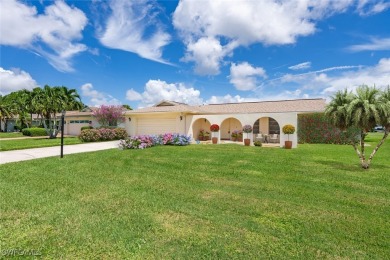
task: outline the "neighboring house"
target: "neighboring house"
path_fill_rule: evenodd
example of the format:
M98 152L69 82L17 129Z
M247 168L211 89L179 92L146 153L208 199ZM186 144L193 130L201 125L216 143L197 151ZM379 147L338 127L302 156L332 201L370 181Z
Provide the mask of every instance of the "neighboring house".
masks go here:
M81 132L81 127L86 126L91 126L94 128L100 127L100 125L97 121L95 117L93 115L93 111L98 108L92 107L88 107L80 111L67 111L65 115L65 119L64 134L67 135L71 135L76 136L80 134ZM118 127L123 127L124 129L125 125L123 124L119 124Z
M325 109L325 99L299 99L295 100L267 101L217 104L194 106L171 101L163 101L153 106L140 109L127 111L125 124L128 135L175 133L190 135L196 139L201 129L209 130L211 124L217 124L221 127L218 136L219 140L230 140L233 130L241 130L244 125L248 124L254 127L253 134L248 135L251 140L256 133L269 134L278 134L278 138L281 148L288 137L281 133L281 128L287 124L293 124L297 129L297 115L300 113L306 113L323 112ZM293 142L293 147L297 147L297 131L289 137Z
M15 118L6 118L6 119L1 121L1 128L0 126L1 131L6 132L14 132L15 130L16 123L17 119Z

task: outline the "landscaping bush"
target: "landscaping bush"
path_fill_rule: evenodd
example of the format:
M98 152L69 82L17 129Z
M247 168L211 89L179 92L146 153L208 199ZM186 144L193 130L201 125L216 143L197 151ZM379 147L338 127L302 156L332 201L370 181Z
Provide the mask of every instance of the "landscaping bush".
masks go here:
M262 147L262 142L258 140L256 141L254 141L254 146Z
M111 128L100 128L98 129L88 129L82 130L80 136L79 134L79 139L84 142L109 141L112 140L118 140L126 138L128 135L125 129L121 128L109 129Z
M327 118L324 113L314 113L310 114L298 114L298 143L313 143L336 144L349 144L358 140L359 130L355 128L351 128L346 130L347 131L342 131L331 124Z
M163 135L146 135L134 136L120 141L119 148L122 149L143 149L154 146L163 145L171 145L182 146L189 145L192 137L178 134L167 133Z
M115 135L115 139L119 140L120 139L124 139L128 137L128 135L127 131L123 128L116 128L114 129Z
M39 128L33 127L35 128L26 128L22 129L22 134L26 136L47 136L47 133L45 129L43 128Z
M93 129L93 127L91 126L83 126L82 128L81 126L81 131L84 130L89 129Z

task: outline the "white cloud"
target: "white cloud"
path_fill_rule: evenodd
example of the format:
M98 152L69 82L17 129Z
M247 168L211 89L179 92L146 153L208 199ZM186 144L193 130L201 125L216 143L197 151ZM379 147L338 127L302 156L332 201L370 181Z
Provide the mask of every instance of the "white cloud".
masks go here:
M287 74L281 77L265 81L255 90L255 94L263 100L276 99L289 99L296 98L319 97L328 97L340 90L347 88L353 91L359 86L363 84L380 88L390 85L390 58L382 58L376 65L370 66L338 66L310 72L298 74Z
M246 102L250 102L259 101L259 99L255 98L245 98L238 95L232 96L229 94L228 94L224 96L213 96L204 103L210 104L214 104L229 103L235 103Z
M234 85L236 89L244 91L256 89L257 79L259 77L266 78L266 74L264 69L260 67L255 67L251 66L248 62L244 62L237 65L234 63L231 64L230 73L230 82Z
M87 83L81 86L81 91L82 91L81 95L86 98L89 99L88 102L82 101L90 106L111 105L121 105L121 102L117 99L107 93L96 91L91 83Z
M347 50L354 51L352 52L367 51L377 51L386 50L384 51L390 50L390 38L384 38L380 39L376 38L372 38L370 43L354 45L348 47Z
M390 58L382 58L376 66L366 67L353 71L348 71L343 73L339 76L334 77L330 77L326 83L326 88L321 92L326 95L330 95L334 93L347 87L352 90L354 90L359 86L365 84L365 85L374 86L374 85L380 88L390 85Z
M126 99L130 101L135 101L142 100L142 95L138 92L133 89L129 89L126 93Z
M132 89L128 90L127 93L126 98L131 101L136 100L142 100L140 107L150 106L155 104L163 100L169 100L193 105L202 103L202 99L200 97L200 91L193 88L185 86L185 84L181 83L168 83L164 81L158 80L149 80L145 85L144 92L140 93Z
M300 70L307 69L311 67L311 62L304 62L299 64L298 64L288 67L290 70Z
M236 1L226 1L222 0L202 1L182 0L178 5L173 15L173 24L180 34L187 47L187 53L183 61L192 61L196 63L195 68L195 73L214 75L218 73L222 62L225 56L231 54L236 47L260 43L264 45L279 45L295 43L298 37L308 36L316 32L316 22L324 18L344 11L354 4L353 0L338 1L328 0L316 1L318 0L274 1L269 0L259 1L246 0ZM209 43L211 47L207 49L204 43ZM206 64L211 64L208 73ZM229 46L225 52L223 46Z
M225 56L231 52L233 45L231 44L224 46L221 45L219 40L213 37L203 37L194 42L190 42L187 46L187 52L185 56L182 60L185 61L195 61L195 73L201 75L215 75L219 74L220 63Z
M71 7L62 1L56 1L52 5L45 7L44 14L38 14L37 9L33 7L14 0L1 1L1 6L2 12L0 16L0 24L8 26L0 26L0 44L14 46L31 50L45 57L53 67L60 71L73 71L71 59L77 54L88 49L84 44L75 42L82 38L82 31L87 23L87 19L84 13L75 7Z
M30 74L22 70L18 69L6 70L1 67L0 68L0 94L3 95L10 94L8 93L24 89L32 90L33 88L37 87L37 85L36 81L32 78Z
M384 11L390 8L390 2L389 2L385 0L372 0L374 1L366 0L359 0L357 8L358 13L363 16L373 15Z
M156 8L156 4L154 1L144 0L131 1L117 0L110 1L110 7L112 11L111 15L107 19L105 27L100 37L100 42L107 47L110 48L123 50L135 53L144 58L164 63L169 63L162 59L162 48L170 42L170 35L163 30L162 27L155 16L159 12Z

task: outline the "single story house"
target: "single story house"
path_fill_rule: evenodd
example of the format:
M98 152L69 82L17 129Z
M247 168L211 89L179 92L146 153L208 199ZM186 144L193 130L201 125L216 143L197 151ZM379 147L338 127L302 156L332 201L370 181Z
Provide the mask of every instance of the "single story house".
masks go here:
M291 124L297 127L297 114L304 113L324 112L326 104L324 99L305 99L255 102L229 103L192 106L182 103L170 101L162 101L154 106L133 110L126 111L125 127L129 135L176 133L190 135L196 139L201 129L209 131L211 124L217 124L221 127L219 133L214 133L219 140L230 140L232 131L241 130L243 126L248 124L254 127L253 133L248 136L244 133L244 138L250 138L252 141L256 134L261 133L267 135L278 135L278 141L281 147L283 146L288 137L281 132L282 127L287 124ZM297 147L297 131L289 137L293 143L293 147Z

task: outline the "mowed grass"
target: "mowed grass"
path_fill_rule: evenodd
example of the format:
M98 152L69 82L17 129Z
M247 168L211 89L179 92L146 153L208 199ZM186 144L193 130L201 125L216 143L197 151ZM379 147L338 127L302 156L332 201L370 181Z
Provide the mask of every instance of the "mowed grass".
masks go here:
M5 138L14 138L23 137L23 134L20 132L0 132L0 139Z
M329 145L300 145L298 149L288 150L273 148L245 147L238 145L193 145L185 147L156 147L143 150L109 150L84 154L66 155L63 159L49 158L2 165L0 175L0 221L0 249L16 248L38 250L44 258L115 259L191 259L334 258L386 259L390 254L390 143L388 139L376 155L371 170L362 170L351 146Z
M61 143L61 139L62 138L58 137L54 139L44 138L35 138L8 140L0 140L0 151L18 150L22 149L37 148L42 147L59 146ZM83 143L76 137L64 137L64 145L78 144Z

